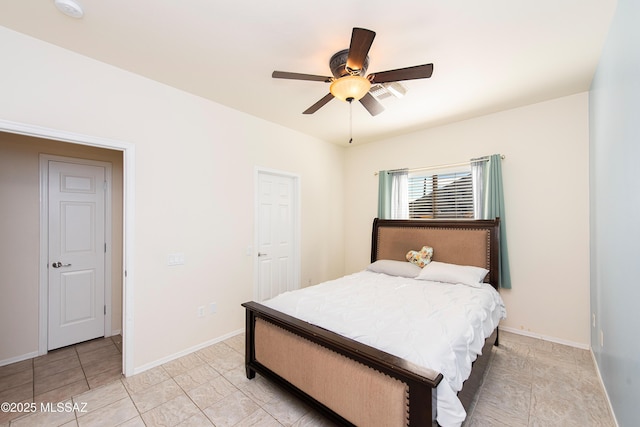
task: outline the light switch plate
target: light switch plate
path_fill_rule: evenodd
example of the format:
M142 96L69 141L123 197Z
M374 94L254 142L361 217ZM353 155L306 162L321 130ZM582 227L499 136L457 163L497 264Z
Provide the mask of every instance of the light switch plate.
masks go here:
M168 255L168 258L167 265L172 266L185 264L185 257L183 253L173 253Z

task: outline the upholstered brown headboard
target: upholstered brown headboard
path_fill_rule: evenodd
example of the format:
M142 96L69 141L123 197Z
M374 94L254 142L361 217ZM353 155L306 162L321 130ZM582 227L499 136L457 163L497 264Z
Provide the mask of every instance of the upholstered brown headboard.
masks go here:
M490 271L485 280L498 290L499 284L499 219L491 220L384 220L375 218L373 224L371 262L381 259L405 260L406 253L410 250L419 250L426 245L434 248L433 260L443 262L464 265L471 265L485 268Z

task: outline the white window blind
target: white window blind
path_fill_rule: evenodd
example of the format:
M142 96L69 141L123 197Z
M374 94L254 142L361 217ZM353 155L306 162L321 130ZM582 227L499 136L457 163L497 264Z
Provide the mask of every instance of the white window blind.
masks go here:
M460 170L433 170L418 172L410 172L408 178L409 219L462 219L474 217L474 211L472 177L470 167Z

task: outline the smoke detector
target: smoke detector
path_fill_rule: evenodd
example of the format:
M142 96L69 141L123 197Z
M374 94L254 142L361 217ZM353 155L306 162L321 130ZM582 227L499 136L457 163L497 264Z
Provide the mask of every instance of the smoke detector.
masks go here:
M54 0L54 3L57 9L64 14L70 17L78 19L82 18L84 13L82 8L76 1L72 0Z

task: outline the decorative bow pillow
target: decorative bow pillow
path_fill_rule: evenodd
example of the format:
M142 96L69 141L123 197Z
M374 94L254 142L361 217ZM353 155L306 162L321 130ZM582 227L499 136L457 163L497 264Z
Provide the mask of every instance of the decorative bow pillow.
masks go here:
M420 251L410 250L406 255L406 260L422 268L426 266L431 260L433 256L433 248L429 246L423 246Z

